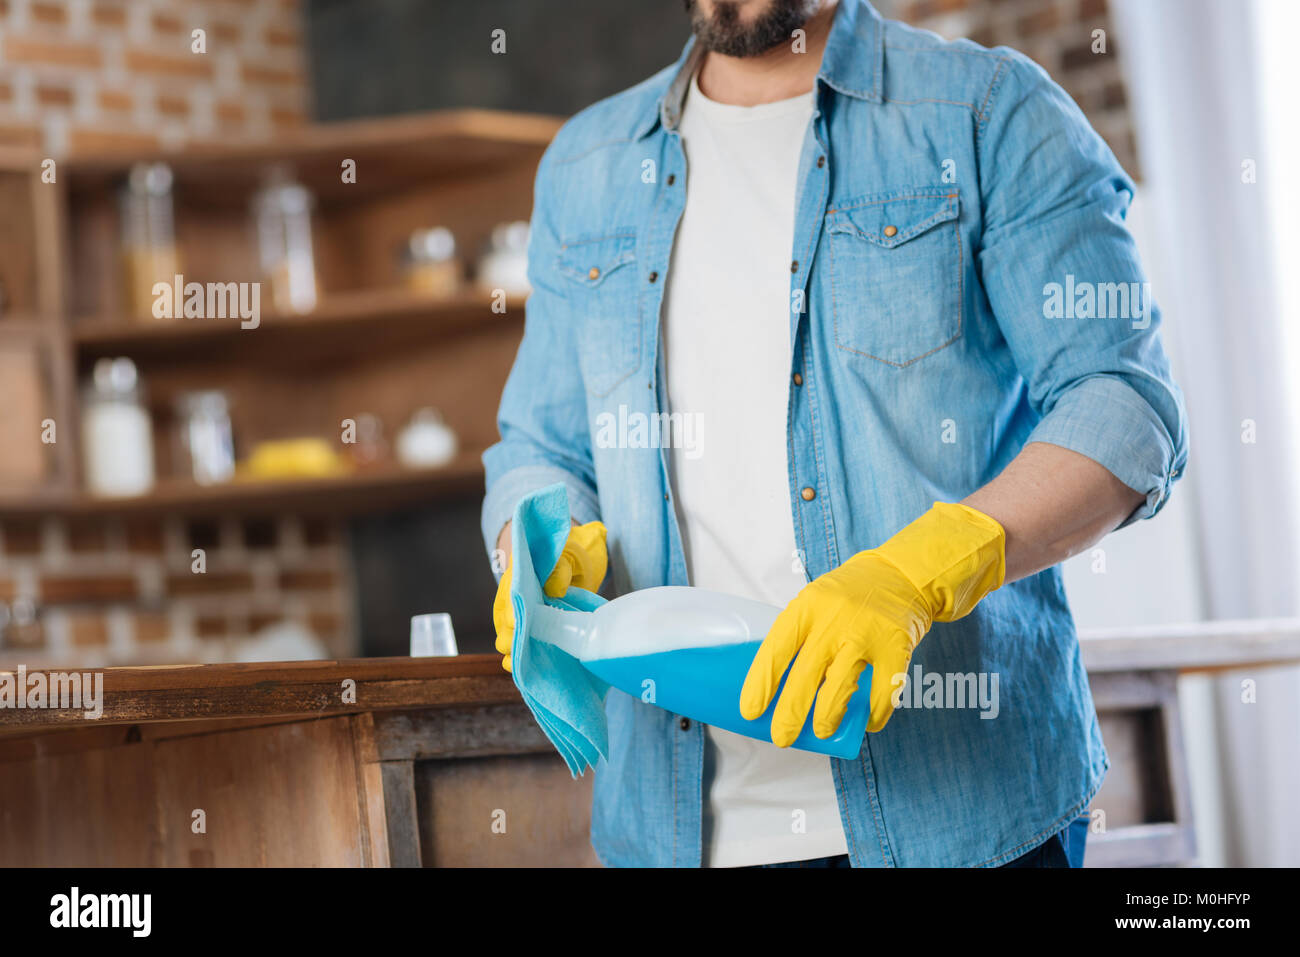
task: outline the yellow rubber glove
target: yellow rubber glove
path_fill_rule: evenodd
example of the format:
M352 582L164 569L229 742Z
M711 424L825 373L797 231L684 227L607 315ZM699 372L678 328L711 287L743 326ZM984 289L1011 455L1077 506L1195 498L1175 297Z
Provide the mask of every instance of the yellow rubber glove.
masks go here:
M752 663L741 691L740 710L745 719L755 720L765 712L791 659L795 660L772 717L772 742L786 748L799 736L816 696L813 731L820 738L829 737L840 724L864 666L873 665L868 731L881 731L893 712L894 676L905 675L914 649L935 621L949 622L965 616L988 593L1001 586L1005 576L1005 532L999 523L981 512L960 504L935 503L933 507L882 545L860 553L806 585L777 618Z
M560 558L542 588L546 595L557 598L562 597L570 587L580 587L594 592L599 589L607 572L606 529L602 522L594 521L571 529ZM496 635L495 648L503 657L502 666L509 673L512 669L511 651L515 624L510 594L513 559L500 580L493 607L493 618Z

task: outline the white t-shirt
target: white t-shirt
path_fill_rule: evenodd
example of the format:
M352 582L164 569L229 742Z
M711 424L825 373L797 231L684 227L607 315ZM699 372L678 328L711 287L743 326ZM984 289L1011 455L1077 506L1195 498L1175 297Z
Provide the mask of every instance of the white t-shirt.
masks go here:
M749 108L720 104L704 97L693 79L680 125L687 159L687 197L671 257L663 317L666 382L670 411L697 417L695 444L668 452L676 505L691 585L785 606L806 581L797 557L787 474L787 399L791 370L790 279L799 156L812 113L812 94ZM710 866L736 866L815 858L847 851L828 758L770 744L709 727L706 754L705 863Z

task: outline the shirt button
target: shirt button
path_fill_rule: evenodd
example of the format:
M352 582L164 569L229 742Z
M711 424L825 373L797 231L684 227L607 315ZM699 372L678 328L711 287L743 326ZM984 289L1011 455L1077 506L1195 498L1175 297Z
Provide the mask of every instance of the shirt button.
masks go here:
M791 273L794 274L798 272L799 264L797 260L796 261L792 261L790 269Z
M592 266L588 273L588 278L591 280L595 280L599 277L600 273L599 268Z
M815 490L811 487L806 487L801 491L801 496L804 501L813 501L816 496Z
M892 225L885 226L884 233L885 237L892 237L896 235L898 231L896 226Z
M675 174L669 174L667 177L666 182L668 186L674 185L675 181Z
M657 281L658 275L657 271L653 271L648 274L648 279L650 283L654 283Z
M822 168L825 166L826 160L825 156L818 156L817 164L818 168Z
M679 723L681 730L686 731L690 730L691 722L689 718L684 717L681 718Z
M801 374L796 372L793 376L793 381L796 386L801 386L803 382L803 378Z

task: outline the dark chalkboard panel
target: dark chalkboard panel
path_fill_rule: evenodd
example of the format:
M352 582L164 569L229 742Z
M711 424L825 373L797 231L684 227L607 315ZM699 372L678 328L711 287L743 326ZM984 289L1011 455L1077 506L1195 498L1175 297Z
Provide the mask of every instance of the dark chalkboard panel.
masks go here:
M635 84L677 59L690 31L682 0L345 0L307 0L306 32L316 118L323 121L446 108L470 107L539 112L568 115L597 100ZM506 54L491 53L492 33L505 30Z

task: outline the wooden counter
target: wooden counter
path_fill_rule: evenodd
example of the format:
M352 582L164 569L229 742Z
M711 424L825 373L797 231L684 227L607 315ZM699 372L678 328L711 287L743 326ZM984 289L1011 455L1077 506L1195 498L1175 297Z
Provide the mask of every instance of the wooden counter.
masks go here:
M598 864L588 843L590 777L574 781L525 708L495 655L439 659L391 659L106 669L103 718L88 721L78 711L0 709L0 865L335 866L577 866ZM1300 620L1226 622L1082 634L1081 645L1112 767L1090 810L1096 826L1088 842L1087 866L1190 864L1197 856L1176 683L1178 675L1300 662Z
M0 865L243 866L583 865L596 863L587 838L591 779L574 781L531 717L494 654L446 659L362 659L343 661L104 669L103 717L88 721L80 710L0 709Z

